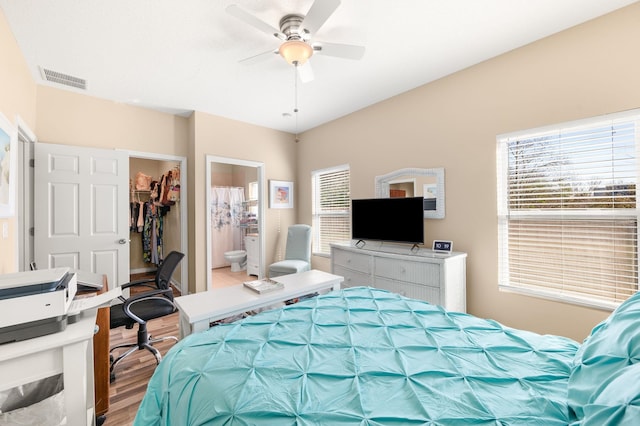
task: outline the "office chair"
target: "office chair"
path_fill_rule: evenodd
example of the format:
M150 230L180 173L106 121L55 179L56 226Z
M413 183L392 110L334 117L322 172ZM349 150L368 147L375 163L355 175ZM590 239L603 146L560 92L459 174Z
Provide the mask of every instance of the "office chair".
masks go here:
M269 277L271 278L283 275L297 273L307 271L311 269L311 226L304 224L289 225L287 236L285 255L285 259L274 263L269 266Z
M160 338L152 338L147 331L147 321L174 313L177 309L173 301L173 292L170 286L171 277L185 254L172 250L157 269L155 278L139 280L122 285L121 289L146 287L150 290L139 293L132 293L129 298L120 297L123 303L110 306L110 329L125 326L128 330L138 323L137 343L121 344L110 348L110 380L115 381L115 368L118 363L137 350L149 350L155 357L158 365L162 358L160 352L152 344L169 339L179 341L174 335ZM121 348L131 348L114 359L113 351Z

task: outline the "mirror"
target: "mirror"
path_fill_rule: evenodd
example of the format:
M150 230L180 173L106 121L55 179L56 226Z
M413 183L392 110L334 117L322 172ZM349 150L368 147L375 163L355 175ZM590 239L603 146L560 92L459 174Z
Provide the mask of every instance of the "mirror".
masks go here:
M375 177L375 189L376 197L404 197L423 196L424 200L424 218L434 218L439 219L444 218L445 214L444 168L433 168L429 169L411 168L407 168L394 171L385 175Z

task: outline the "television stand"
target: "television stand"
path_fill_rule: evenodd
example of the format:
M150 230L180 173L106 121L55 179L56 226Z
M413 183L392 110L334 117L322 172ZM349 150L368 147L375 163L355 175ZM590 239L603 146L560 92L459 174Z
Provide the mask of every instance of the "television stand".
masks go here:
M368 286L384 289L412 298L424 300L430 303L443 306L448 310L466 312L466 260L467 254L462 252L442 253L423 248L407 250L406 246L381 246L376 249L362 248L346 243L331 245L331 273L344 277L343 287Z

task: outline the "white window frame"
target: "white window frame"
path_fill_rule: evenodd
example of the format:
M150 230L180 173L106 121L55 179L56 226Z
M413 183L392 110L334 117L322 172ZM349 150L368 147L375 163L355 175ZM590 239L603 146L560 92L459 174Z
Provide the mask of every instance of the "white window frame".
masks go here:
M313 244L312 249L313 255L323 257L330 257L330 253L329 244L334 243L348 241L351 234L350 211L350 201L344 210L337 211L333 210L329 212L322 211L320 203L320 177L329 174L339 172L348 172L348 188L346 196L347 200L350 200L350 168L348 164L344 164L338 166L311 171L312 191ZM323 234L323 230L321 226L321 219L325 217L344 217L347 222L347 233L341 238L332 238ZM321 242L326 242L325 246L326 251L322 251Z
M636 195L636 208L614 209L597 209L593 208L581 209L562 208L558 209L509 209L509 159L508 140L527 140L559 130L589 127L594 128L607 122L635 121L635 187L640 183L638 165L640 161L640 109L629 111L517 132L497 136L497 178L499 269L499 289L537 297L607 310L613 310L621 301L607 300L586 294L578 294L574 291L568 291L564 288L550 289L548 285L523 285L510 278L509 226L510 220L517 220L521 223L532 223L534 219L538 225L542 221L563 221L575 219L579 220L607 218L616 223L620 219L635 220L635 234L637 239L639 221ZM635 277L631 278L635 287L634 292L638 290L637 266L638 262L637 242L632 259L635 264Z

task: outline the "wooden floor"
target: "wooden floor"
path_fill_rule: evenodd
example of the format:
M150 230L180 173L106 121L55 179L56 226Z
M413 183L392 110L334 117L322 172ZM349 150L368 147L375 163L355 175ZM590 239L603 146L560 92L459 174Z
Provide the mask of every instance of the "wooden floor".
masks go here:
M155 357L149 351L143 350L130 355L118 364L115 370L116 378L110 387L110 404L104 425L113 426L131 425L134 419L139 405L146 390L147 384L156 367ZM148 328L152 337L170 336L172 335L178 337L179 333L178 326L178 312L168 316L149 321ZM135 342L137 337L137 328L130 330L121 327L110 331L111 347L121 343ZM175 342L171 340L155 344L163 356Z
M118 364L115 369L116 379L111 383L110 392L110 407L103 426L126 426L132 424L138 408L146 390L147 384L155 369L156 365L155 357L148 351L144 350L130 355ZM174 336L179 337L178 318L177 312L169 316L149 321L148 329L152 337ZM232 273L229 268L220 268L213 271L213 287L217 288L236 284L257 277L248 277L245 272ZM110 343L112 347L121 343L136 342L137 326L130 330L121 327L110 331ZM160 351L163 356L173 346L174 341L169 340L155 345ZM131 279L138 279L141 277L137 276Z

